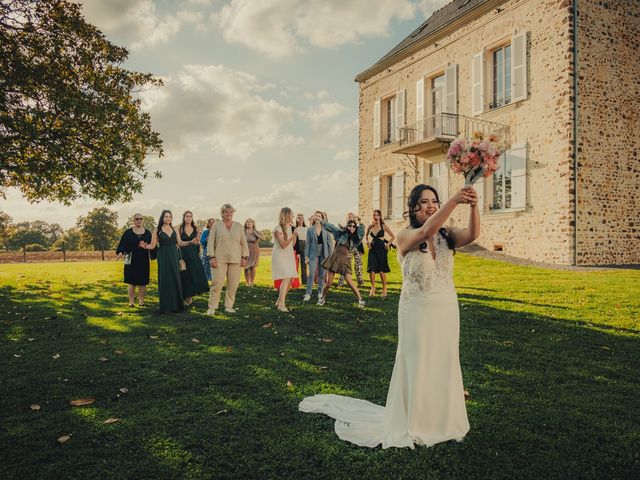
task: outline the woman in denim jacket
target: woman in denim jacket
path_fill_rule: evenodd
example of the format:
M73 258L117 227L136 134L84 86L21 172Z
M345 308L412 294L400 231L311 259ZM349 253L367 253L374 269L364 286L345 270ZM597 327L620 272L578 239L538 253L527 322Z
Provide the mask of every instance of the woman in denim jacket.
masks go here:
M322 262L322 266L327 272L327 278L322 297L317 304L324 305L327 294L332 284L333 278L336 273L342 274L351 289L358 299L358 308L364 308L365 303L362 299L359 289L354 283L352 278L351 263L351 255L362 242L365 232L365 228L362 223L358 224L355 220L350 220L345 228L339 228L324 220L320 223L328 232L332 233L336 241L335 248L328 258Z

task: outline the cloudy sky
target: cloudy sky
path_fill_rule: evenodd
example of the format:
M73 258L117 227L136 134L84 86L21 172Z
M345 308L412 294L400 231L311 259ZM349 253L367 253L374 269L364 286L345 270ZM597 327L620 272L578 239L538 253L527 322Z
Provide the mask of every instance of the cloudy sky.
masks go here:
M163 179L151 179L130 204L112 206L119 212L121 225L134 212L157 216L163 208L171 208L178 217L186 208L193 210L196 218L219 216L219 206L228 201L237 208L236 219L255 218L260 229L275 225L280 207L287 206L307 216L316 209L326 210L332 219L342 218L347 211L357 209L358 89L353 77L382 57L446 0L81 0L86 19L102 30L112 42L130 49L128 68L153 73L165 79L165 87L144 93L144 109L150 112L154 129L160 132L164 142L165 157L151 160L151 170L162 170ZM41 219L70 228L79 216L100 203L86 200L69 207L53 203L27 204L17 191L10 191L0 207L17 221Z

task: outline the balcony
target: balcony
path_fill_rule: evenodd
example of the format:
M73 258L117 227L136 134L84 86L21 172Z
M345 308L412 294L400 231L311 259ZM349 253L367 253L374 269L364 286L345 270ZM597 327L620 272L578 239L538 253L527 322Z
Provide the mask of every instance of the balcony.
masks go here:
M399 129L399 143L392 153L405 154L411 154L419 156L428 156L433 152L439 152L456 138L462 136L469 138L474 132L479 131L485 134L495 134L508 141L509 133L509 126L472 117L448 113L440 113L405 126Z

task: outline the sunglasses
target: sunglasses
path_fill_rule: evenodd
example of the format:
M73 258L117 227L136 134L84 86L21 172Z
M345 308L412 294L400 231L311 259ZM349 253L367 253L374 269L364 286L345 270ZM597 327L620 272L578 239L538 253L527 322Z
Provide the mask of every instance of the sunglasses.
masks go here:
M138 217L134 218L134 220L143 220L143 218L141 217Z

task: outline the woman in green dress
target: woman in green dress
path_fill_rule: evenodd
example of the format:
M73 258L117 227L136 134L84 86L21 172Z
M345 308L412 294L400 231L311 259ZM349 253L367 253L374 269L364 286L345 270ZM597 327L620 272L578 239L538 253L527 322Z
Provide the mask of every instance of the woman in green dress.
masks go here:
M189 242L185 243L180 239L172 225L172 215L170 210L163 210L159 220L157 228L152 232L151 242L147 243L143 241L140 242L140 247L152 250L158 246L157 260L158 266L158 283L159 309L161 313L174 312L183 311L184 305L181 281L178 263L178 247L192 244Z
M183 215L183 219L178 231L181 240L188 245L180 248L181 255L186 265L186 269L180 272L182 284L182 293L187 305L192 305L194 296L209 291L209 286L203 266L199 256L199 248L200 234L193 220L193 215L191 211L185 211Z

